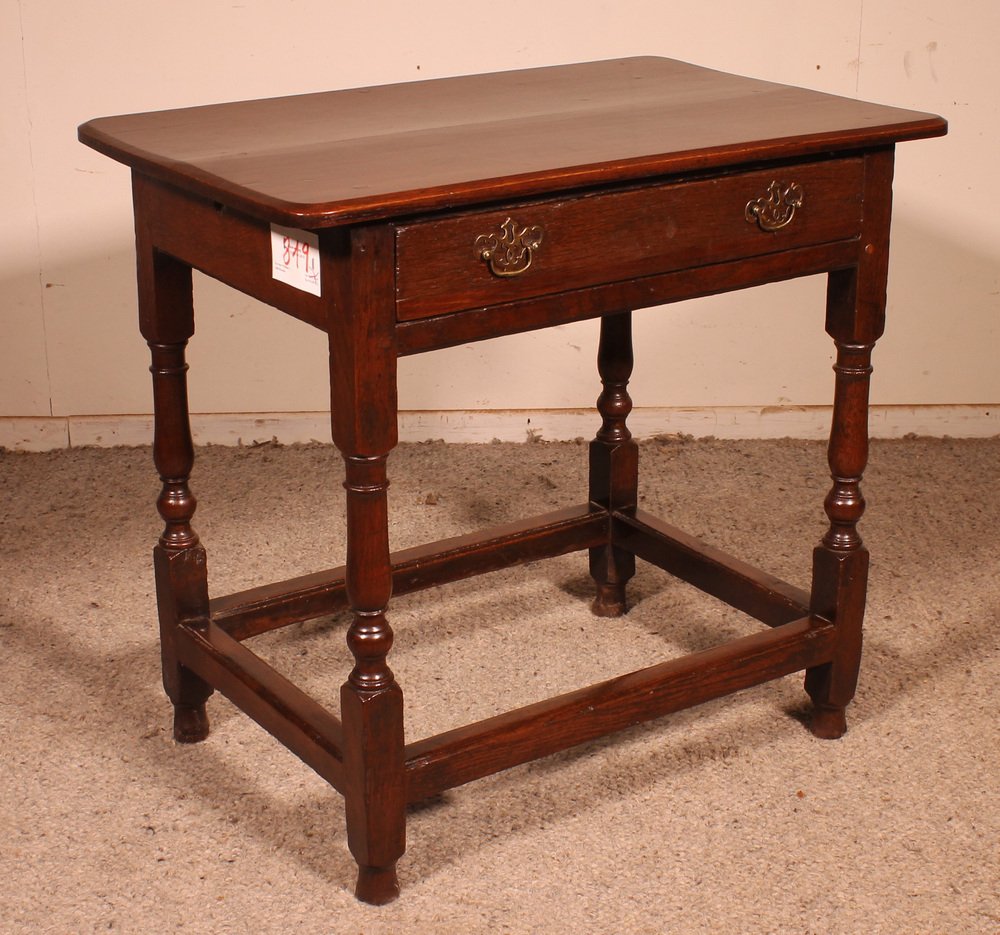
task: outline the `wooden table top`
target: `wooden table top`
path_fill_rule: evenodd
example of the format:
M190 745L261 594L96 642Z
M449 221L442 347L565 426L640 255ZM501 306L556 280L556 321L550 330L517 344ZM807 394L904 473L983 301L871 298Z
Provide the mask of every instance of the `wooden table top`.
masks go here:
M294 96L95 119L79 127L80 141L138 170L257 217L305 228L318 228L596 185L761 161L837 152L945 134L948 125L940 117L727 74L669 59L642 57Z

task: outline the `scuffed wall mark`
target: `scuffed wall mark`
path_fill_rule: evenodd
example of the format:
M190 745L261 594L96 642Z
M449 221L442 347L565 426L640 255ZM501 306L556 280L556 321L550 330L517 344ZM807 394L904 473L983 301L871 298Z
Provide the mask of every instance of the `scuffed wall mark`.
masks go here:
M932 79L936 84L939 80L935 65L934 56L938 49L938 42L932 41L925 46L924 51L926 52L929 72ZM912 51L906 51L903 55L903 68L908 80L913 78L914 64Z
M938 48L938 44L936 41L932 41L927 44L926 49L928 56L928 62L931 76L934 82L937 83L938 79L934 62L934 54Z

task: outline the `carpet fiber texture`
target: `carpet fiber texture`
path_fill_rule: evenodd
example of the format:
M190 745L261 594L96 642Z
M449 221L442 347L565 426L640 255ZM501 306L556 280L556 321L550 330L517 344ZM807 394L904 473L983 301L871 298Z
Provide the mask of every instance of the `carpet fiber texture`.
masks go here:
M0 931L15 933L591 933L1000 933L997 680L1000 668L1000 440L909 440L873 443L862 532L872 555L865 657L846 737L834 742L816 740L804 727L801 676L791 676L461 787L410 814L399 901L379 909L356 903L340 796L220 695L208 702L213 731L206 743L180 747L171 740L169 706L160 689L150 548L160 529L153 505L158 489L148 449L80 449L38 454L0 453L0 776ZM406 697L408 741L751 632L760 625L641 562L624 618L593 618L585 555L578 553L394 599L390 616L397 638L390 661ZM641 445L642 506L705 540L806 588L812 548L825 529L822 501L829 485L823 445L810 442L660 439ZM200 502L195 524L208 549L212 592L221 594L337 565L343 560L341 466L332 447L265 447L200 449L192 486ZM586 446L581 443L464 445L402 445L390 458L393 548L402 548L584 501ZM334 709L347 670L346 614L258 636L248 645L318 700Z

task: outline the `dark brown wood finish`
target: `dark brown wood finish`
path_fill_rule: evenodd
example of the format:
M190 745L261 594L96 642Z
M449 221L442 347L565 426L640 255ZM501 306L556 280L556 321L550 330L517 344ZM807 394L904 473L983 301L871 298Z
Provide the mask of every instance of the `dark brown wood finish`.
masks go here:
M403 356L600 316L609 309L628 308L635 310L852 266L857 260L857 242L853 240L766 255L755 259L719 264L711 263L691 269L611 283L535 299L515 302L422 320L401 322L396 327L398 353Z
M326 306L322 299L278 281L271 277L270 229L267 223L216 203L209 202L133 171L133 198L151 239L160 251L218 280L316 327L326 331L327 323Z
M379 905L398 896L396 862L405 849L405 788L403 780L403 695L386 661L394 636L384 613L392 590L392 572L388 540L387 457L397 441L392 231L384 226L355 228L325 238L324 277L334 285L328 320L333 440L344 458L347 526L346 592L354 617L346 638L356 663L341 691L346 783L345 794L349 846L359 865L357 897Z
M312 229L361 220L392 219L417 211L444 209L710 169L846 151L944 134L946 125L942 118L718 72L667 59L642 57L102 118L81 126L81 141L151 176L261 218Z
M597 408L602 418L602 424L589 448L589 485L591 502L603 512L635 510L638 493L638 448L626 423L633 404L626 387L633 367L630 311L602 317L597 361L603 389L597 401ZM612 524L608 524L606 541L589 552L590 572L597 586L592 611L596 616L615 617L626 612L626 584L635 572L634 554L616 544Z
M809 593L745 563L641 510L635 510L632 515L618 513L614 514L612 539L622 548L770 626L778 626L806 615L810 604Z
M205 704L213 688L179 661L176 643L178 630L183 627L204 628L209 622L206 552L191 524L197 503L188 483L195 458L188 414L185 350L194 329L191 269L154 249L144 214L136 211L137 276L140 329L150 348L154 412L153 456L162 486L156 506L165 526L153 553L159 621L163 685L174 707L173 735L178 742L191 743L203 740L210 731Z
M140 327L151 349L155 416L154 460L163 486L157 505L165 527L154 551L164 679L179 741L201 740L208 732L205 702L217 688L341 792L345 798L349 846L358 863L357 896L373 904L397 896L396 863L405 850L405 805L510 766L802 669L814 707L812 730L819 737L840 737L858 676L868 557L857 528L865 506L859 487L867 459L867 408L871 350L883 329L894 143L945 133L943 119L742 78L667 60L642 58L101 119L80 127L81 140L133 167ZM809 593L748 565L638 509L638 448L628 429L632 310L818 272L829 274L826 327L837 348L829 460L834 483L825 503L830 528L815 552ZM192 526L196 503L188 483L194 462L187 403L185 349L193 332L192 267L329 333L332 438L343 456L348 524L345 566L210 600L205 551ZM768 625L769 630L405 745L402 693L387 662L394 635L385 613L391 596L559 554L588 550L598 616L623 614L636 558L652 563ZM598 429L590 448L587 504L390 555L388 533L388 471L397 437L396 365L399 356L590 318L600 318ZM348 607L352 610L346 638L355 663L341 689L340 718L326 711L240 643L259 633ZM271 278L271 223L316 232L321 256L321 296Z
M866 211L858 265L829 275L825 328L836 343L834 410L828 452L833 484L824 504L831 526L813 555L812 612L836 623L838 630L837 652L831 663L808 670L805 687L814 703L812 729L819 738L839 738L846 730L845 708L854 696L860 664L869 557L856 527L866 507L859 485L868 459L868 400L873 347L884 331L893 166L893 150L887 149L871 152L866 159L865 194Z
M410 801L418 801L450 788L671 712L687 708L827 660L833 651L834 628L824 620L807 617L714 648L656 665L406 746Z
M392 553L390 557L393 595L400 595L541 559L593 547L608 538L609 519L606 513L595 513L589 503L521 521ZM338 612L347 606L345 566L212 599L210 603L212 620L232 637L241 640L293 623Z
M700 265L709 257L716 262L782 251L797 247L857 237L861 225L862 163L861 158L833 160L755 172L543 202L533 202L400 226L397 235L397 314L401 322L558 292ZM508 216L520 226L538 227L543 237L530 268L513 279L496 277L473 249L478 237L499 230ZM765 195L774 178L799 185L808 193L795 222L772 232L746 221L746 204Z
M177 655L181 660L272 734L340 792L345 792L343 758L344 739L340 721L240 643L230 637L214 623L201 627L179 627L176 638Z

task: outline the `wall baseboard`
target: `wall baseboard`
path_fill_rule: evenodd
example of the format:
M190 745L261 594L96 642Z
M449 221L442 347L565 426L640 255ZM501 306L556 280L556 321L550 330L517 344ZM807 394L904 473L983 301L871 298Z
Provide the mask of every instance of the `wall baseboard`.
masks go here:
M827 406L777 406L771 407L637 408L629 416L629 426L637 439L670 434L735 439L793 438L823 439L829 431L831 409ZM406 411L399 413L400 440L410 442L437 439L452 442L567 440L592 437L600 421L593 409L572 410ZM153 436L151 415L121 415L117 416L19 417L0 418L0 447L13 450L36 451L85 446L150 445ZM276 441L282 444L329 441L329 416L324 412L300 413L192 414L192 429L196 444L247 445ZM876 438L899 438L911 434L936 437L989 437L1000 435L1000 405L907 405L872 406L869 433Z

